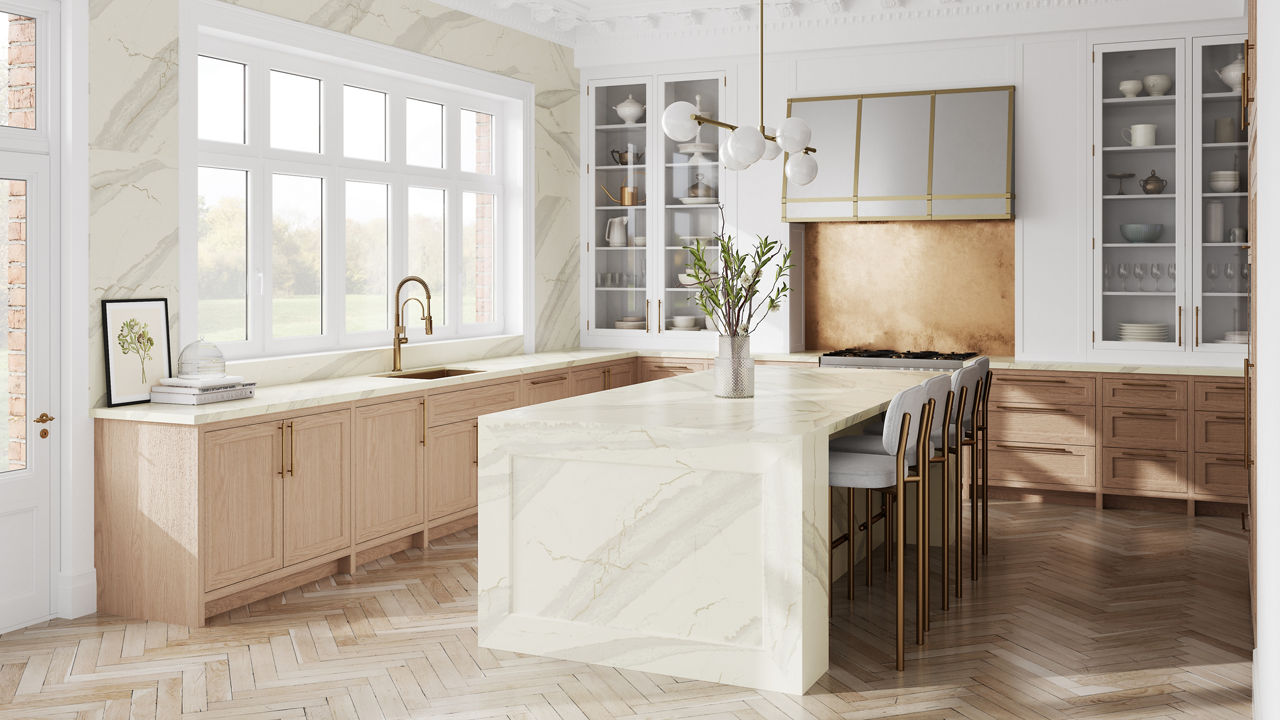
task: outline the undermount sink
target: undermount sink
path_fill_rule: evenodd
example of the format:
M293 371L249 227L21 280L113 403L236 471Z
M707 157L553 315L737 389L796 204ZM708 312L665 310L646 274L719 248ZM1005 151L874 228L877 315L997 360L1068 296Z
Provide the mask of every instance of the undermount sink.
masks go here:
M477 370L454 368L432 368L428 369L401 372L384 375L381 377L386 377L400 379L430 380L474 374L483 371Z

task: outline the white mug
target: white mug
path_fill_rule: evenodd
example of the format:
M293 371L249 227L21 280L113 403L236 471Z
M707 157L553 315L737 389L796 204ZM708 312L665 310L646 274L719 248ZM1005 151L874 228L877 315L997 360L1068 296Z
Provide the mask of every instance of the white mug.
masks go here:
M1121 137L1132 146L1140 147L1155 146L1156 131L1157 127L1155 124L1136 124L1121 130Z
M1228 233L1229 243L1242 244L1246 241L1247 235L1247 231L1245 227L1236 226L1230 229Z

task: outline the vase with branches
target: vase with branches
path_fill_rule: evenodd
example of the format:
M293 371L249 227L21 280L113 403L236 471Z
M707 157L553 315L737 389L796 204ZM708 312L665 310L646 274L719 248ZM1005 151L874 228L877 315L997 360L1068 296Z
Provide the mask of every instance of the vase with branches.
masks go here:
M754 393L754 364L750 357L749 338L771 312L778 309L789 293L789 273L793 268L791 250L765 236L758 236L753 246L738 240L725 232L723 206L721 206L721 230L715 237L715 243L704 246L700 240L689 249L688 286L696 291L691 301L708 317L708 325L720 333L720 354L716 361L716 395L723 397L751 397ZM711 254L717 251L719 256L718 264Z

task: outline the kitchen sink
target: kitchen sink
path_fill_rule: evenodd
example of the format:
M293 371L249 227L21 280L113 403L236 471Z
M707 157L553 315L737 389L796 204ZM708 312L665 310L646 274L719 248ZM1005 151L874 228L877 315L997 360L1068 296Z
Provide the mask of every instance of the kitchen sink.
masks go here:
M474 374L483 371L477 370L454 368L433 368L427 369L399 372L380 376L385 377L402 379L430 380Z

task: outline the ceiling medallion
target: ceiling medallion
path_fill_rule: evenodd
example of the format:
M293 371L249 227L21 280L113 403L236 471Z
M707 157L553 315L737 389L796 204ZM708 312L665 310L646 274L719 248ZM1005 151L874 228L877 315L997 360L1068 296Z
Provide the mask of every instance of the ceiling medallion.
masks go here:
M728 130L729 134L720 145L719 153L722 164L729 170L744 170L759 160L773 160L784 151L789 154L783 169L788 181L800 185L806 185L813 181L818 171L814 148L808 146L811 136L811 129L805 121L797 117L787 117L776 129L764 126L764 0L760 0L759 14L760 40L760 123L758 127L740 126L715 120L700 114L699 108L686 101L678 101L669 105L662 114L661 122L665 135L677 142L687 142L694 139L702 125L710 125Z

